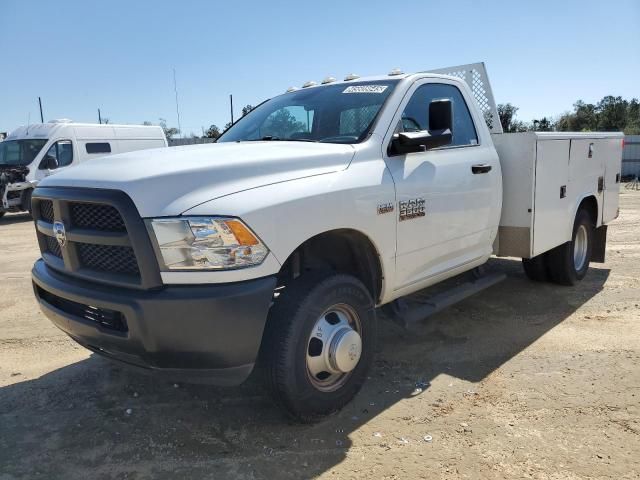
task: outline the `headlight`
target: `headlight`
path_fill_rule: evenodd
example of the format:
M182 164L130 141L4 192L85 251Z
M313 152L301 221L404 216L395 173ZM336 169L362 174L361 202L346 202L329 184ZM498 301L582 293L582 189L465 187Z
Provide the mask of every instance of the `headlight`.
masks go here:
M246 267L261 264L268 253L268 249L248 227L240 219L220 217L186 217L182 218L166 218L149 220L148 223L155 236L156 243L161 257L161 270L206 269L232 269Z

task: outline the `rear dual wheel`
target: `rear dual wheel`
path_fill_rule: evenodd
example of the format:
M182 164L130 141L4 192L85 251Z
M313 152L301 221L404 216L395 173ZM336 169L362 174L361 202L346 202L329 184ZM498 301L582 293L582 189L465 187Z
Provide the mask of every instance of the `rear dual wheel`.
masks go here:
M548 268L546 258L546 254L542 254L535 257L528 259L523 258L522 261L524 270L527 276L531 280L541 282L548 281L549 277Z
M550 280L561 285L573 285L584 278L588 270L592 253L594 230L593 222L589 213L584 209L579 209L574 222L572 240L561 245L545 253L531 259L523 259L523 265L525 272L529 278L535 281L545 281Z

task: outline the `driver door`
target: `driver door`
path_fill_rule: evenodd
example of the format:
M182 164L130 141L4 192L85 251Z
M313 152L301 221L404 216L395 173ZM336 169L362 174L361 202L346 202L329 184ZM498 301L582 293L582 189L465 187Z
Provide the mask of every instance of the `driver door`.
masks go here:
M70 140L60 140L52 144L43 157L40 163L39 168L38 177L43 178L55 173L58 169L63 168L72 164L74 159L73 144Z
M478 120L473 118L467 104L472 99L465 97L455 84L422 81L415 84L405 98L394 120L395 132L429 130L428 117L430 103L435 100L449 99L452 105L452 141L450 145L419 152L394 155L386 151L385 160L395 182L398 213L396 217L397 227L396 290L405 290L402 294L421 288L441 279L442 275L460 268L490 254L493 234L497 225L499 212L500 172L497 155L488 137L488 131L476 127ZM479 132L486 136L487 142L481 142ZM477 165L486 165L480 170Z

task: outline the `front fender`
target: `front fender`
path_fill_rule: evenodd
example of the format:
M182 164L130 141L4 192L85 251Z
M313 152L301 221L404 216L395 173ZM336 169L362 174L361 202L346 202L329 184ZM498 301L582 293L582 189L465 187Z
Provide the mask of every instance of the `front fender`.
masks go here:
M395 191L393 181L382 159L353 163L347 170L260 187L213 200L186 211L182 215L230 215L240 217L262 239L280 264L284 263L294 250L307 240L324 232L339 229L355 230L367 236L379 253L384 280L382 295L384 299L385 285L392 284L395 268L395 252L396 214L395 209L390 212L378 214L378 205L390 203L395 205ZM242 275L254 275L252 269L244 269Z

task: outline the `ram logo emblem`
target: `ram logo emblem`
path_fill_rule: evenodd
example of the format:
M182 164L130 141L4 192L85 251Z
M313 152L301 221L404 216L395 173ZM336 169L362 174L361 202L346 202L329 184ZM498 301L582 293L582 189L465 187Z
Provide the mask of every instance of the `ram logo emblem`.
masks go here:
M53 225L53 231L56 239L61 248L65 246L67 238L66 237L66 232L65 227L63 222L57 221Z

